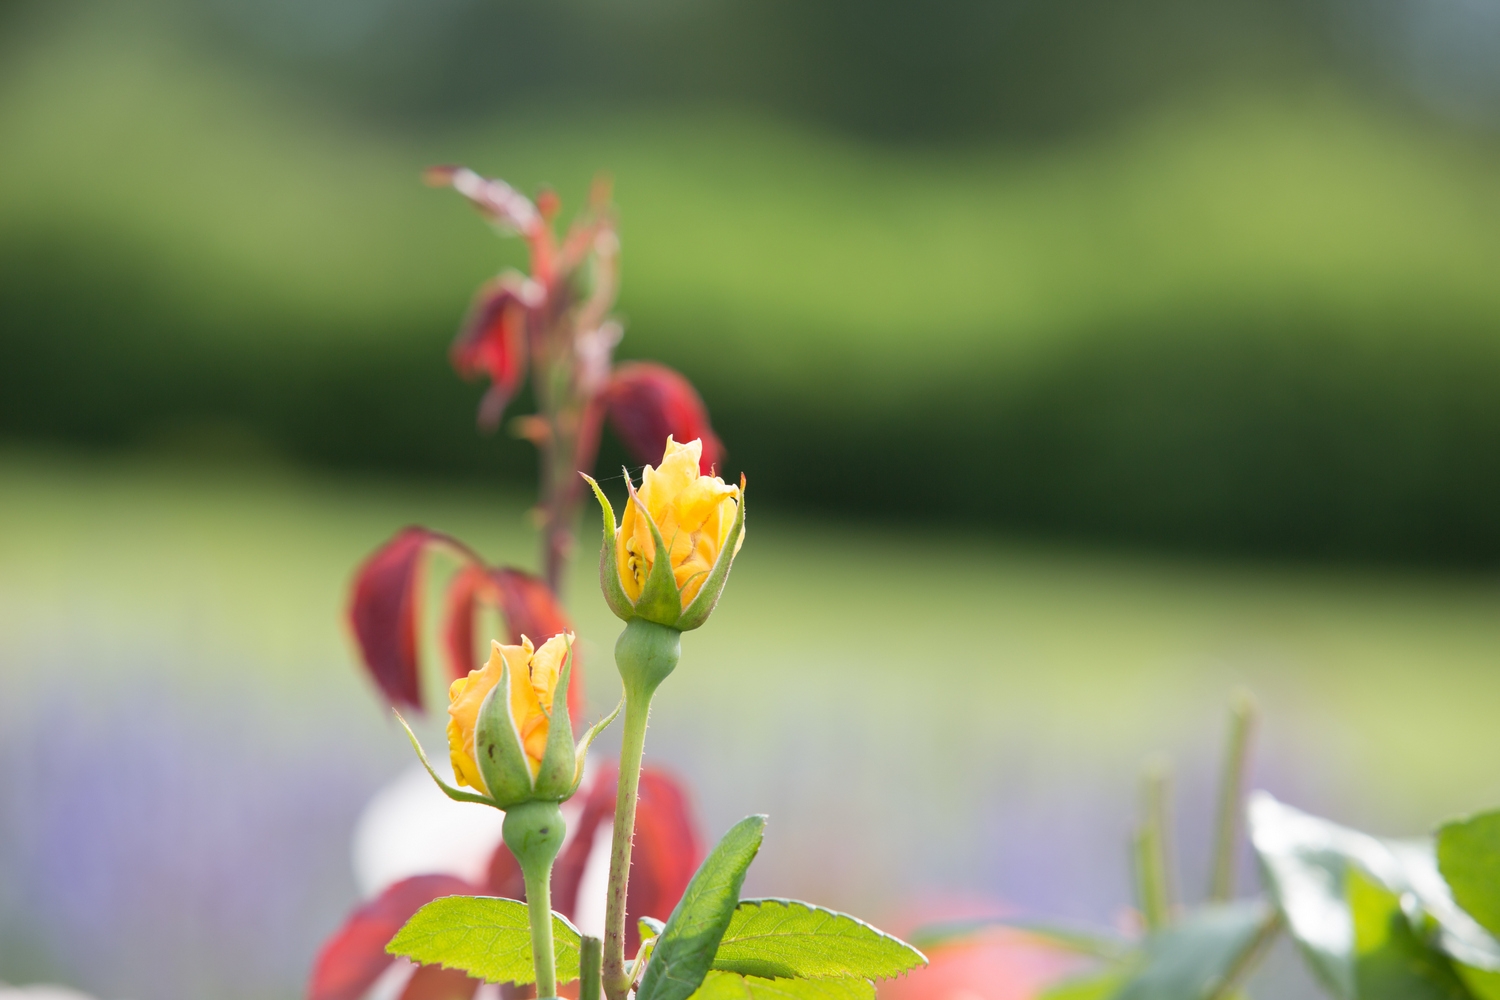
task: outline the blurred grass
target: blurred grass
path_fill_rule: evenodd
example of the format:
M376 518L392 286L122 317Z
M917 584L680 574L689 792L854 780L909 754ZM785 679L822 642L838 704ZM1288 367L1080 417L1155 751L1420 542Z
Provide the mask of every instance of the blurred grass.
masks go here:
M660 751L697 776L714 809L744 809L779 785L828 790L828 769L870 751L887 769L865 762L851 781L911 780L920 795L955 796L1020 743L1037 759L1130 758L1217 730L1219 704L1233 683L1247 683L1265 699L1272 756L1281 737L1326 755L1308 763L1311 791L1371 815L1410 822L1500 799L1492 768L1500 627L1495 583L1413 575L1294 572L1086 553L975 539L961 532L855 529L761 513L713 626L686 637L684 667L659 704ZM245 682L287 702L296 715L379 716L377 701L355 666L341 624L346 580L358 560L402 524L416 522L456 534L499 563L532 564L532 537L515 497L303 477L286 471L136 462L103 463L12 451L0 463L0 578L6 581L0 615L7 687L32 682L24 649L49 634L79 650L98 640L92 672L112 683L133 684L132 675L109 676L113 650L152 636L169 641L181 660L163 667L188 692L213 689L224 650L257 669ZM608 654L619 626L597 598L587 563L598 537L591 517L584 523L570 601L585 645L590 702L601 713L615 700ZM794 773L777 772L772 732L811 752ZM711 779L721 765L741 780Z
M624 356L654 356L684 369L704 390L738 467L755 471L761 495L813 507L844 508L844 477L916 464L969 469L968 489L926 480L860 498L867 513L986 519L1024 530L1240 551L1490 564L1500 558L1500 531L1486 511L1500 476L1490 443L1499 432L1500 195L1490 147L1357 100L1338 87L1208 91L1103 131L1051 145L902 148L865 144L722 108L607 112L555 106L457 131L365 127L288 86L215 60L153 14L106 7L59 17L10 42L0 74L0 346L5 374L0 430L13 438L125 445L180 436L199 424L230 425L285 455L324 465L524 479L532 468L523 448L472 436L472 398L447 373L442 351L475 284L519 249L494 238L455 197L418 186L422 165L459 159L525 187L552 182L575 204L596 167L614 175L625 241ZM815 456L827 474L800 473Z

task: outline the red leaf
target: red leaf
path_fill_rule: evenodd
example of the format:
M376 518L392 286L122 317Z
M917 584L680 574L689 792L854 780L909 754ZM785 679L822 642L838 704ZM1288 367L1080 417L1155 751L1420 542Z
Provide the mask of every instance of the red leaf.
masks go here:
M370 674L392 704L421 708L421 693L418 672L418 636L422 559L426 547L442 537L419 527L407 527L367 559L356 572L348 612L349 621Z
M491 588L490 575L481 567L470 564L460 569L449 583L444 610L444 651L448 660L449 674L456 679L465 676L478 666L474 638L474 619L482 591Z
M553 884L554 907L571 918L576 914L578 889L600 827L612 827L614 815L618 781L618 764L611 760L601 762L591 777L583 809L574 824L574 836L559 856L554 867Z
M668 773L651 768L642 769L627 905L627 954L633 954L639 945L637 921L643 915L665 920L675 907L705 854L684 788ZM576 908L579 885L599 828L613 825L618 779L618 766L611 761L599 768L570 842L555 864L553 886L554 906L571 917Z
M459 969L446 969L437 965L423 965L416 970L401 996L401 1000L471 1000L480 984L479 980L471 978Z
M450 875L424 875L405 879L390 886L378 897L355 910L325 943L315 962L307 993L308 1000L359 1000L395 958L385 952L385 946L405 922L425 904L443 896L476 893L478 888L463 880Z
M630 362L616 368L603 393L611 426L633 456L642 463L660 464L669 434L679 443L699 439L704 443L699 468L704 475L718 468L725 449L711 427L707 409L701 397L686 377L666 366L650 362Z
M488 568L472 564L459 571L450 583L445 603L443 630L445 651L451 676L460 677L479 666L486 653L474 649L474 618L482 602L498 609L508 629L507 643L518 644L524 634L537 647L553 636L572 629L570 622L550 590L539 577L510 567ZM583 675L576 646L568 698L569 715L575 727L579 727L585 707Z
M479 419L481 426L492 430L497 426L505 408L519 386L524 375L527 356L527 319L530 308L540 303L540 288L518 274L505 274L484 284L477 294L463 325L450 350L450 358L456 370L467 379L484 373L492 383L481 405Z
M541 579L531 574L508 567L491 570L491 576L498 594L497 601L510 632L509 642L518 644L524 633L538 648L546 639L572 629L570 621L550 589ZM575 643L568 699L568 712L575 728L580 726L585 706L583 676L577 647Z
M632 955L638 944L636 921L641 915L665 920L676 905L703 859L705 851L692 816L685 789L666 772L645 767L641 775L631 876L627 895L628 933L627 947Z
M489 894L499 897L525 901L525 891L524 876L518 862L506 844L502 841L497 847L491 859L486 883ZM564 910L557 906L554 898L554 909L564 913L571 918L572 914L571 910Z

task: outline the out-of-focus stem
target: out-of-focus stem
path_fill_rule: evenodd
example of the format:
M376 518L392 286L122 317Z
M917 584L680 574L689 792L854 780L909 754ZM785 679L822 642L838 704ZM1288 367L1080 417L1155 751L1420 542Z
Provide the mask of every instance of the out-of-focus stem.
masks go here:
M1165 759L1158 759L1148 765L1144 781L1145 819L1136 836L1134 853L1139 903L1148 929L1157 929L1170 923L1177 904L1173 874L1173 851L1171 841L1171 767Z
M649 713L651 693L632 692L627 685L616 807L606 909L602 981L607 1000L624 1000L631 986L624 953L628 880L645 735Z
M601 992L601 976L602 942L599 938L583 935L580 946L580 987L579 1000L600 1000Z
M1210 884L1210 900L1217 902L1228 902L1233 896L1235 885L1235 870L1242 829L1242 806L1248 766L1249 751L1257 719L1257 706L1249 692L1242 690L1235 693L1230 707L1229 730L1219 786L1213 860Z

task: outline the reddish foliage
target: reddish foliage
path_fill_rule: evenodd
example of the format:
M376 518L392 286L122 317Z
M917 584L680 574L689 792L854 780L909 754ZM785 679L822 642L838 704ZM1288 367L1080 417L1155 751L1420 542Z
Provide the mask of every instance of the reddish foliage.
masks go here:
M375 899L357 909L324 945L315 962L308 990L308 1000L358 1000L394 960L385 950L386 945L405 922L425 904L443 896L475 893L479 889L464 880L448 875L426 875L412 877L393 884Z
M371 675L391 703L421 709L421 693L418 672L418 634L422 557L428 545L440 536L419 527L407 527L367 559L356 572L347 616Z
M707 410L701 397L686 377L666 366L650 362L633 362L620 365L614 372L603 393L611 426L635 458L642 463L660 464L668 435L681 443L697 439L703 442L700 470L704 475L716 470L724 455L723 446L711 426Z
M479 424L486 429L493 429L524 377L527 360L527 311L539 301L541 290L517 275L510 274L493 279L482 286L459 333L450 350L450 358L456 370L466 379L486 374L492 383L479 410Z
M705 851L689 809L686 793L681 785L666 773L648 768L642 769L631 874L627 899L627 944L632 953L638 945L636 919L640 916L650 916L665 920L676 905L703 859Z
M449 672L454 678L463 676L480 665L488 655L487 650L475 651L474 621L481 602L499 609L508 629L507 643L518 644L524 634L537 646L553 636L571 629L571 625L551 591L541 579L510 567L490 568L473 563L463 567L450 582L445 602L443 633ZM580 725L585 707L583 677L576 645L568 697L569 714L575 728Z
M408 527L369 557L356 573L347 614L368 671L392 705L421 709L420 654L420 607L423 594L424 554L438 546L465 561L449 584L443 618L443 646L450 674L457 678L477 666L474 645L474 618L481 601L497 608L506 621L509 642L516 643L524 633L537 645L572 626L548 587L538 577L510 567L486 567L474 553L450 537L418 527ZM568 702L570 716L577 727L583 713L583 675L575 652Z
M480 984L479 980L471 978L460 970L446 969L436 965L424 965L416 970L401 996L401 1000L471 1000Z
M639 944L636 922L641 915L666 920L705 855L684 788L668 773L650 768L642 769L630 881L627 898L627 951L632 954ZM576 825L576 832L555 866L553 885L554 906L570 916L576 907L580 881L599 830L613 826L619 767L611 761L600 768Z

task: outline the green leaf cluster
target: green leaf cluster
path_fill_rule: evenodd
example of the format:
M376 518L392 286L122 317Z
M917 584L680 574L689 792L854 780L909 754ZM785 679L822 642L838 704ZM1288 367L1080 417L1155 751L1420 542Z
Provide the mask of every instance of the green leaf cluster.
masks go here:
M846 914L790 899L739 899L741 884L762 842L766 817L752 815L731 829L703 862L666 924L642 920L642 974L635 996L643 1000L874 1000L874 980L895 977L927 962L923 954L910 945ZM515 900L452 895L425 905L397 934L386 950L421 963L439 964L491 982L535 983L526 905ZM580 933L563 916L554 914L559 983L579 978Z

